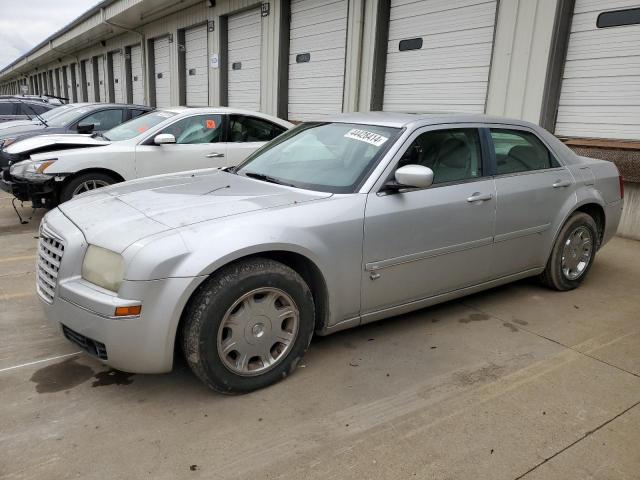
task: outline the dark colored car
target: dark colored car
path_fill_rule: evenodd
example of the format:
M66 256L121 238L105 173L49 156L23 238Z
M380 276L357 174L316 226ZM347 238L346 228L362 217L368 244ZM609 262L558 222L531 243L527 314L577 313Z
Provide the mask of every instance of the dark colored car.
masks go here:
M55 115L48 120L40 118L39 121L33 121L26 124L20 124L6 128L0 129L0 168L4 168L23 158L13 158L4 151L5 147L16 141L39 135L76 133L89 134L108 130L140 115L152 110L149 106L101 103L78 103L62 106L66 109L60 115Z
M61 105L61 101L57 100L49 100L45 97L21 96L2 96L0 99L0 123L15 120L29 120L35 118L44 113Z

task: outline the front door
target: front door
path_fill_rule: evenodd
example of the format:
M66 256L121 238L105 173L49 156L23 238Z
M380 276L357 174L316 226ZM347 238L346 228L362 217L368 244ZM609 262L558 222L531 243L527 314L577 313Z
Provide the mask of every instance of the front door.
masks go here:
M362 312L367 322L366 314L390 308L484 282L489 277L496 205L494 180L484 175L479 132L474 128L451 128L416 133L397 163L397 167L410 164L421 164L434 170L434 185L425 189L415 189L392 193L371 192L367 201L365 216L363 262Z
M182 118L146 139L136 149L136 171L138 177L145 177L153 175L207 168L226 167L228 162L226 156L227 150L225 144L220 142L223 130L222 115L216 114L201 115L203 114ZM175 144L156 145L153 140L160 133L173 135L176 140Z

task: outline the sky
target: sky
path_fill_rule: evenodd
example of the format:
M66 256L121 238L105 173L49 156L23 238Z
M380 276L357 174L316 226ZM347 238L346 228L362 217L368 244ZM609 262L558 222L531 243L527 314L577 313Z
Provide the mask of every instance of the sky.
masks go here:
M100 1L96 0L0 0L0 70L4 67L66 25Z

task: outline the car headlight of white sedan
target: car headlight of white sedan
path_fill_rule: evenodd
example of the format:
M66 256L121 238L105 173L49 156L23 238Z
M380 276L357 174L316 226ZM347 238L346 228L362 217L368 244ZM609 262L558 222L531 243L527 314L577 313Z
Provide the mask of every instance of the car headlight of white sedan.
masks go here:
M124 259L120 254L94 245L89 245L84 258L81 272L82 278L94 284L114 292L118 291L124 278Z
M50 179L52 177L44 171L58 160L56 159L46 159L48 160L36 161L28 160L16 163L10 167L10 172L11 176L21 179L33 181L45 181Z

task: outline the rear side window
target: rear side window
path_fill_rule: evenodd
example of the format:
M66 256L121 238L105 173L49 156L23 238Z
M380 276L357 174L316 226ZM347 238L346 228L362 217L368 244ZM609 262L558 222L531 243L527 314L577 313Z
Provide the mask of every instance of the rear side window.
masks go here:
M285 131L285 129L268 121L254 117L248 116L230 115L229 142L264 142L272 140Z
M539 170L560 166L539 138L533 133L524 131L503 129L491 129L491 135L495 150L498 175L505 174Z

